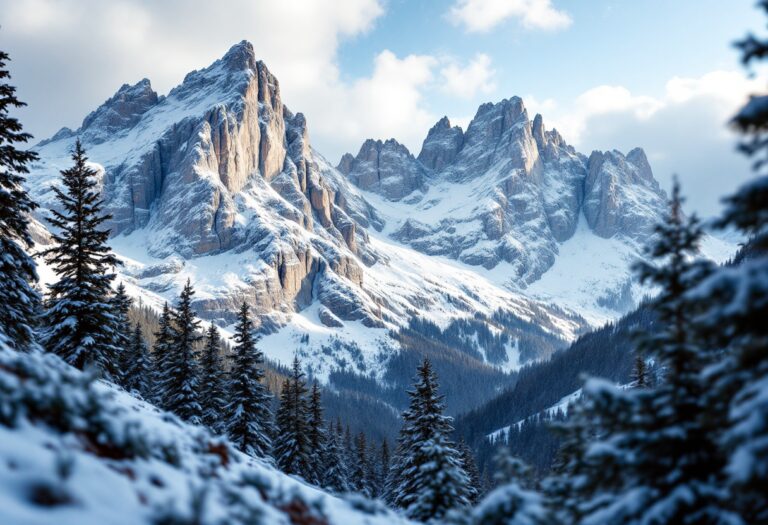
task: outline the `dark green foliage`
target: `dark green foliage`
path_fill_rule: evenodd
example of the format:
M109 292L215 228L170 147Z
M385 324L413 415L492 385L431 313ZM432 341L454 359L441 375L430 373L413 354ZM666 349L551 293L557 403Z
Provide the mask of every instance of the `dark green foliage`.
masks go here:
M142 333L141 326L137 323L133 331L129 346L125 352L126 357L123 372L123 382L126 390L136 393L147 399L151 394L152 363L148 351L147 345Z
M313 455L317 460L313 466L315 466L311 481L318 485L322 485L323 479L323 474L322 470L323 466L326 462L326 457L328 437L325 432L323 416L323 409L319 385L315 382L312 387L311 394L309 400L309 436L310 448Z
M343 430L339 419L335 428L332 425L328 427L327 434L327 447L325 456L322 485L333 492L338 494L346 492L350 490L349 477L343 440Z
M451 510L468 506L468 480L459 453L449 438L452 433L451 418L443 415L444 408L442 398L438 393L437 376L426 358L419 368L414 389L408 392L411 399L409 407L402 415L403 423L394 459L387 482L386 497L394 506L402 508L409 518L422 521L442 518Z
M310 442L310 433L309 414L306 384L299 360L295 358L293 364L291 375L285 380L281 394L279 408L276 415L277 432L274 443L273 454L279 468L285 473L298 475L310 480L314 472Z
M226 409L226 378L221 356L221 348L222 344L219 332L216 325L212 323L206 333L205 345L202 351L200 362L201 377L200 400L203 410L202 422L216 433L221 433L226 429L224 424Z
M58 276L58 281L50 285L44 320L43 344L47 350L61 356L66 362L80 369L90 366L96 367L106 378L117 379L119 349L114 344L118 320L112 309L110 285L115 276L110 270L120 263L107 246L109 230L99 229L110 216L103 213L96 178L96 171L88 166L84 149L78 140L72 155L74 166L61 172L64 191L56 186L52 187L61 211L53 210L49 221L57 229L52 235L54 246L44 251L43 255Z
M116 381L120 384L127 388L126 375L131 365L132 356L130 351L132 338L134 334L129 316L133 301L127 294L124 284L121 281L111 299L112 309L112 313L115 317L115 328L113 338L113 344L117 350L117 360L119 364Z
M274 431L272 426L271 395L263 383L264 375L263 367L264 359L263 353L256 347L256 342L247 304L242 304L236 325L234 338L235 342L233 362L228 389L229 403L226 408L228 417L226 427L229 438L242 450L251 455L264 458L268 458L272 447L272 435Z
M167 384L167 378L166 374L171 364L171 356L173 349L173 345L176 335L173 325L173 312L166 302L158 322L158 329L154 334L155 340L152 353L153 373L152 397L157 405L163 408L167 408L169 401L169 393L166 389Z
M170 351L167 357L167 368L161 370L163 377L161 381L165 408L187 421L194 424L201 424L202 408L199 401L200 381L200 374L196 351L196 345L203 338L199 332L200 324L192 308L192 299L195 291L188 280L181 293L175 310L172 314L174 328Z
M9 57L7 53L0 51L0 305L0 333L6 336L10 345L17 349L28 349L34 340L34 330L41 297L33 286L37 281L36 265L26 250L33 245L29 230L29 216L37 206L31 199L23 187L24 176L28 173L28 165L38 157L35 152L18 149L18 145L23 144L31 139L31 135L24 133L18 120L9 116L9 110L26 105L15 97L15 88L6 83L10 76L6 66Z

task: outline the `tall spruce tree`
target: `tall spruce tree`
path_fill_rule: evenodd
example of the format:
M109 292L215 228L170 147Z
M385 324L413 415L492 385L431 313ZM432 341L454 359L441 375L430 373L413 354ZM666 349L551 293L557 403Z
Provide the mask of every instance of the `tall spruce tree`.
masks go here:
M278 466L283 472L300 476L306 479L310 479L313 473L309 431L309 414L307 396L307 388L299 359L295 357L293 362L291 374L283 383L279 407L276 415L277 431L274 443L273 454Z
M126 374L132 365L131 345L134 334L129 318L129 314L133 301L127 294L124 284L120 282L111 299L112 308L112 312L115 317L113 341L113 344L117 350L117 360L119 364L115 380L128 389Z
M638 264L640 279L657 287L660 293L651 303L659 322L640 347L663 368L663 379L652 388L622 389L608 382L594 379L585 383L582 405L571 417L572 435L565 443L576 446L567 470L572 481L563 507L570 512L569 522L588 523L598 520L606 523L709 524L733 523L734 516L727 511L727 497L718 474L722 458L713 439L714 433L705 402L699 373L711 357L694 330L692 319L698 308L685 295L711 272L711 265L696 258L702 231L695 217L686 218L682 212L679 186L675 183L669 209L664 221L656 227L656 235L647 253L652 262Z
M174 335L167 361L167 368L164 372L163 387L166 409L172 411L184 420L194 424L201 424L202 410L199 399L200 375L196 347L202 336L199 331L200 323L192 308L192 299L194 295L194 290L189 279L181 292L173 317L173 322L175 326Z
M369 463L366 440L364 433L360 432L355 438L354 442L355 452L355 461L353 465L351 476L351 483L353 490L368 497L372 497L372 488L370 485L369 472L370 468Z
M142 333L140 324L136 322L128 349L125 352L126 356L123 377L124 386L128 391L137 393L147 399L151 394L152 363L148 352L147 345Z
M173 323L173 313L167 302L165 302L163 308L159 321L158 331L155 334L155 342L153 347L151 363L152 363L152 398L157 405L167 410L169 397L166 387L167 372L171 364L170 360L173 349L173 344L176 337L176 333Z
M229 438L242 450L251 455L268 459L272 446L272 437L274 433L271 408L271 396L264 382L264 355L257 347L247 304L242 303L235 329L234 339L236 344L233 350L234 357L231 370L228 390L229 400L227 407L228 418L226 427Z
M718 407L723 430L718 440L728 456L725 472L733 503L746 523L768 523L768 386L768 245L768 94L752 95L748 103L733 117L733 125L746 137L740 145L742 152L754 159L754 178L725 199L725 209L717 224L720 228L733 228L749 240L733 264L720 268L689 295L703 307L697 320L697 327L713 348L722 350L722 360L705 369L702 380L713 386L708 401L711 406ZM768 58L768 39L750 35L737 43L745 66ZM762 0L757 4L768 15L768 1Z
M44 251L43 255L58 277L58 281L50 285L44 317L43 345L49 351L57 354L70 364L81 369L90 366L97 368L108 379L116 379L119 364L117 358L119 350L114 344L118 318L112 311L111 295L112 269L120 263L107 245L109 231L100 227L111 217L103 212L96 177L96 171L88 166L85 152L78 139L72 156L74 166L61 172L64 192L57 186L52 187L60 209L54 209L49 220L55 229L52 235L54 246Z
M636 352L631 375L632 383L635 388L648 388L651 384L649 373L648 366L641 352Z
M460 455L449 437L453 431L450 417L443 415L443 399L438 393L437 378L429 362L426 358L419 369L413 390L408 392L410 399L409 408L402 413L403 425L398 440L395 458L387 484L387 498L395 506L403 509L409 518L422 521L442 518L450 510L468 506L468 478L462 467Z
M457 446L460 455L462 467L467 475L468 482L467 489L467 494L470 504L474 505L482 494L481 488L480 473L478 469L474 454L471 448L462 439Z
M217 434L225 431L226 397L226 383L225 373L221 357L221 348L222 344L220 334L216 326L212 322L206 333L205 345L203 349L200 361L201 376L200 401L203 408L202 422Z
M327 445L324 464L322 485L333 492L339 494L347 492L351 489L348 481L349 477L343 446L343 431L339 420L335 429L331 424L327 432Z
M325 432L323 416L323 410L319 385L314 381L312 388L309 401L309 438L311 451L316 460L313 465L313 470L310 481L318 485L322 485L323 479L323 474L322 469L326 461L327 436Z
M34 261L27 251L33 244L29 229L29 216L37 206L23 187L24 175L28 173L28 165L38 158L36 153L17 148L31 139L31 135L22 131L22 127L18 120L9 116L10 109L26 106L15 96L15 88L6 82L10 77L6 65L10 55L0 50L0 305L0 335L4 335L11 346L20 350L29 348L34 341L34 328L40 304L40 297L34 286L38 279Z

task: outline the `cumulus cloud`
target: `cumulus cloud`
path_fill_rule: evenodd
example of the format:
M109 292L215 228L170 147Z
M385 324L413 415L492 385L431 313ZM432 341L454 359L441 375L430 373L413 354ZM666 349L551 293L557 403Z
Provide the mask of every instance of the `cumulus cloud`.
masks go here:
M63 125L78 127L83 117L115 92L123 82L133 83L147 76L157 91L163 94L179 83L187 72L207 66L243 38L252 42L259 58L263 59L280 81L284 101L293 110L306 113L314 146L332 158L370 135L403 137L405 141L428 128L433 118L420 108L422 88L432 80L437 61L427 56L397 57L386 50L375 57L371 76L351 80L342 78L336 59L341 40L370 31L383 12L383 0L290 0L279 2L184 0L113 0L107 3L100 0L0 0L0 23L3 29L4 46L11 54L11 71L20 96L30 105L21 114L26 127L40 139L49 136Z
M760 91L766 79L749 78L737 71L714 71L698 77L689 78L675 77L666 82L662 96L638 95L621 86L598 86L583 93L567 105L557 104L544 119L558 129L568 141L584 152L614 148L625 151L637 146L644 147L660 184L669 188L672 174L679 174L691 208L706 216L718 213L720 209L719 199L750 177L749 161L735 151L737 137L727 125L728 120L747 99L749 94Z
M463 67L455 61L450 61L441 69L440 73L442 80L442 90L447 93L461 98L470 99L480 93L487 94L492 93L496 87L494 80L496 71L491 67L492 60L487 54L479 53L465 66Z
M563 29L571 25L573 19L565 12L555 8L550 0L457 0L448 13L449 19L457 25L461 25L469 32L487 32L507 20L513 18L518 19L525 29L555 30Z

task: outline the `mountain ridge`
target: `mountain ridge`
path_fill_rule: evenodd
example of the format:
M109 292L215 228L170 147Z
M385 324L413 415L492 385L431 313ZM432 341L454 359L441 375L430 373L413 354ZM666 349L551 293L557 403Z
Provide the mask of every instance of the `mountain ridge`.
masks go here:
M69 150L76 139L82 140L99 175L106 209L113 214L111 245L126 265L119 272L130 293L155 309L173 299L188 278L195 284L197 314L227 331L242 301L249 303L263 338L259 343L269 357L285 364L300 355L314 377L328 382L336 370L371 377L389 389L408 383L410 372L392 372L402 354L425 352L420 346L406 345L401 334L420 318L445 331L454 353L436 366L441 375L475 367L494 376L488 392L509 380L505 374L532 360L544 359L588 328L629 305L635 290L605 277L615 268L627 268L637 252L638 240L609 239L602 245L621 252L572 302L553 299L553 282L538 285L577 236L605 240L577 226L589 218L574 204L615 205L616 213L594 215L603 228L626 228L621 205L631 201L619 186L649 184L639 151L628 157L608 152L589 174L585 159L564 143L558 132L545 130L540 115L530 121L520 98L484 104L465 133L442 118L430 132L418 158L394 140L365 142L358 157L345 156L338 170L311 146L307 118L283 105L278 81L256 56L253 46L244 40L207 68L191 72L165 96L156 95L148 80L124 86L85 118L79 130L63 130L34 147L40 156L28 179L30 193L42 205L36 217L42 223L53 202L49 186L58 183L58 171L69 166ZM596 191L586 194L578 186L590 176ZM662 200L655 187L648 190L649 204ZM627 301L610 301L616 292ZM589 321L581 315L597 311Z

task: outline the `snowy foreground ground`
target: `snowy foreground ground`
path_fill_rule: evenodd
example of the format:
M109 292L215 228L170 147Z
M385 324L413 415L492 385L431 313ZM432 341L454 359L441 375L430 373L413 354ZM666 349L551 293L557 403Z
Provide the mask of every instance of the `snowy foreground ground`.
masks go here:
M356 496L334 497L295 478L283 474L270 465L236 451L225 439L214 436L203 428L182 423L177 418L110 385L94 380L64 364L58 357L46 354L19 354L0 345L0 525L232 524L393 525L410 523L379 503Z

